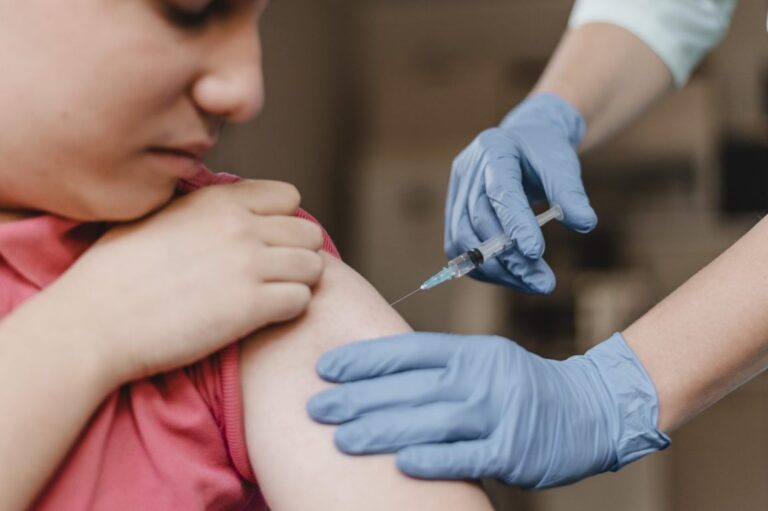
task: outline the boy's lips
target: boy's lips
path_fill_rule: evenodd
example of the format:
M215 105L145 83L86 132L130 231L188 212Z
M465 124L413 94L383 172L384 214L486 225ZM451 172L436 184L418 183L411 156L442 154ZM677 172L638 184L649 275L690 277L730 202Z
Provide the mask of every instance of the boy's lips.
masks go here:
M203 160L213 147L213 142L209 142L196 142L184 144L164 146L158 146L150 147L148 151L155 153L165 153L183 156L201 161Z
M148 148L148 152L159 163L162 170L178 178L190 178L197 174L201 169L203 165L202 161L206 155L212 148L214 144L207 142L200 142L181 145L167 146L158 146Z

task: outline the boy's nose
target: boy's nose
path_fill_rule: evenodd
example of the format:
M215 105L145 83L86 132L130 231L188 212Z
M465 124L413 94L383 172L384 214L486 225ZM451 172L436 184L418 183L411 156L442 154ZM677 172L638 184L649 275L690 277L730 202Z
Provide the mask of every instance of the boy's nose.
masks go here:
M255 116L263 106L264 98L264 88L261 64L261 51L258 37L255 27L229 38L226 44L217 46L217 51L211 53L206 68L193 85L192 95L197 106L206 113L233 122L244 122Z

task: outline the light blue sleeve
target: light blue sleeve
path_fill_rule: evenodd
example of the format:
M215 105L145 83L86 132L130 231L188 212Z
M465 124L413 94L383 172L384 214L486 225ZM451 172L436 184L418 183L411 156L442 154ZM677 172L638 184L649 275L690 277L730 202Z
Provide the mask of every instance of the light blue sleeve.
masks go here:
M736 0L576 0L569 23L571 29L591 22L605 22L620 26L632 32L654 50L670 69L676 84L680 86L685 84L691 72L708 51L720 41L728 29Z

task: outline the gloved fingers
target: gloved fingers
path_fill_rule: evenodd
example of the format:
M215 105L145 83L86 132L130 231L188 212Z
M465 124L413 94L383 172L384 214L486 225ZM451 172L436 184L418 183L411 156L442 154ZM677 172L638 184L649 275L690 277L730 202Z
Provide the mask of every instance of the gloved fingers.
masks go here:
M557 150L543 152L539 151L528 161L536 170L541 179L544 191L551 205L558 204L562 208L564 215L563 224L574 231L584 233L592 231L597 224L597 216L590 204L581 176L581 169L577 153L563 140L563 147Z
M542 259L533 260L526 257L515 247L495 258L487 261L476 271L478 275L486 276L495 281L500 281L509 286L518 290L529 293L549 293L554 289L555 279L552 271L546 262ZM479 200L474 204L472 220L476 217L475 230L481 239L486 240L503 232L488 200ZM491 217L494 221L486 220Z
M440 444L430 444L407 447L399 451L396 456L396 464L401 471L411 476L426 479L479 479L483 477L498 477L493 468L492 453L495 449L487 439Z
M461 336L436 333L410 333L401 335L351 343L323 354L315 366L319 377L331 382L341 383L370 378L416 369L423 369L444 367L462 340Z
M452 388L440 385L440 379L444 372L444 369L424 369L386 375L371 379L342 384L317 394L308 402L307 409L311 417L319 422L336 424L344 423L368 414L380 415L380 412L395 408L416 406L445 399L458 399L452 395Z
M484 170L485 192L499 222L505 233L515 240L520 251L529 259L538 259L544 254L544 238L531 207L521 179L520 162L519 157L505 157L493 161L489 161Z
M467 205L469 189L477 174L477 167L479 159L476 140L458 156L454 161L452 169L450 183L445 206L445 227L444 248L446 254L450 259L461 253L468 242L465 238L468 224L467 215Z
M335 433L335 443L340 450L349 454L369 454L393 452L408 446L428 443L449 442L478 439L488 434L481 421L473 420L457 402L442 401L418 407L397 408L372 414L340 426Z
M463 210L461 214L457 216L452 224L452 234L451 238L446 238L445 253L449 260L454 258L466 251L477 246L482 242L474 230L470 220L471 211L466 200L462 205Z
M478 175L470 187L467 204L467 217L473 231L482 242L505 232L500 222L487 194L485 176L485 172Z
M477 269L470 273L469 276L477 280L493 284L501 284L524 293L538 293L539 291L526 282L522 276L510 272L503 262L497 258L493 258L482 265ZM522 254L518 254L517 257L526 260Z
M508 274L513 275L520 276L523 283L521 290L528 293L543 294L549 294L555 289L556 283L556 278L554 272L544 259L531 260L516 252L511 252L497 257L497 263L505 268Z
M466 196L459 199L459 203L454 204L450 219L447 218L446 233L444 249L447 258L452 259L469 249L473 248L481 243L471 224L470 219L469 198Z

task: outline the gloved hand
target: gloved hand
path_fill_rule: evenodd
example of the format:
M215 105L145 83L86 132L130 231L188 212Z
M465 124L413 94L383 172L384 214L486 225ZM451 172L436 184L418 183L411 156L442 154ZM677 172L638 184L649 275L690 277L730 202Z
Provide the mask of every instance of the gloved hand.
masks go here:
M412 477L444 479L494 477L508 484L537 489L569 483L606 470L616 470L646 454L667 447L670 438L656 429L658 404L653 383L619 333L582 355L559 361L543 359L505 338L418 333L357 343L326 353L316 365L321 378L344 384L315 395L308 404L309 415L322 423L341 424L334 435L338 449L351 454L397 452L397 466Z
M502 283L525 292L548 293L555 288L555 277L549 266L542 259L545 242L530 205L542 200L561 205L564 213L564 225L578 232L589 232L596 226L597 219L584 190L576 149L585 132L585 123L581 115L564 100L555 94L541 93L527 98L504 119L500 126L481 133L454 161L447 200L444 248L449 260L502 232L516 240L518 247L476 269L471 275L479 280Z

